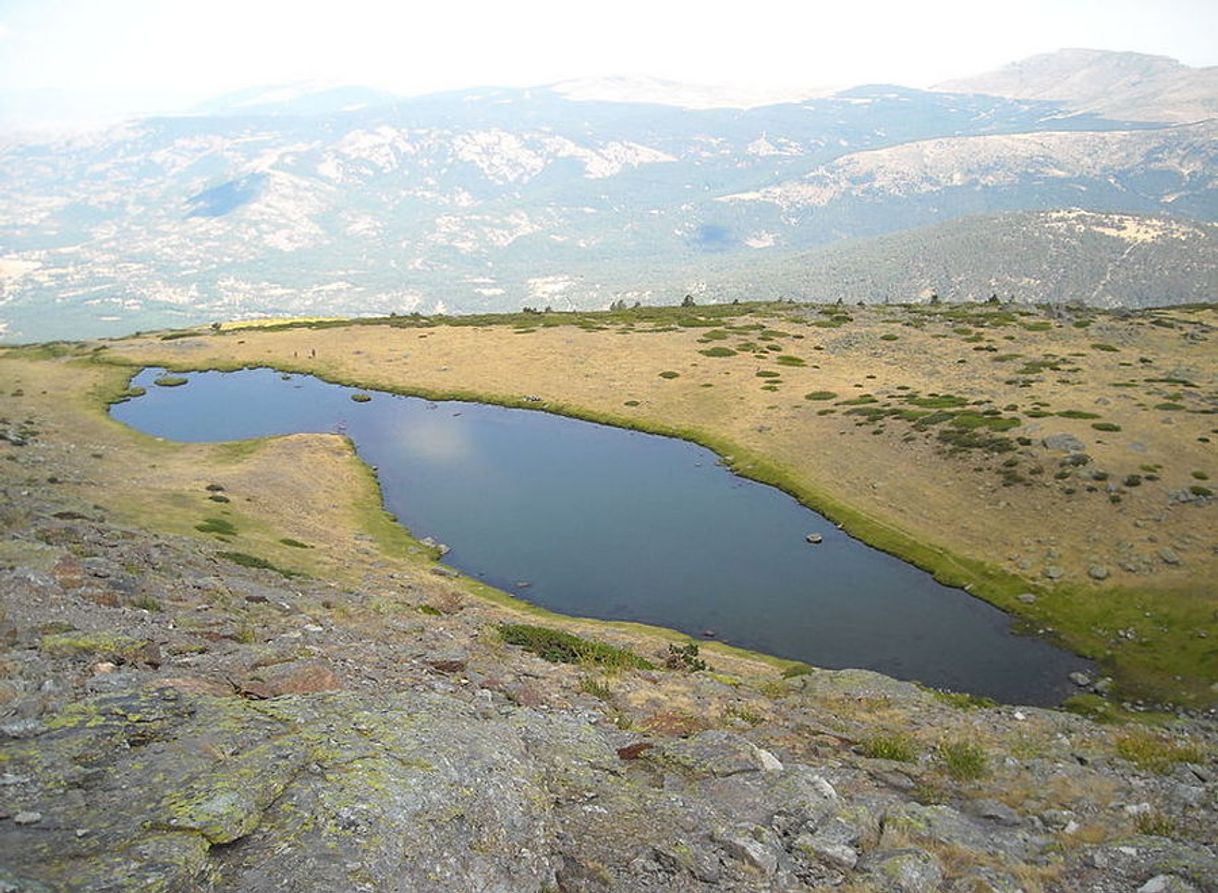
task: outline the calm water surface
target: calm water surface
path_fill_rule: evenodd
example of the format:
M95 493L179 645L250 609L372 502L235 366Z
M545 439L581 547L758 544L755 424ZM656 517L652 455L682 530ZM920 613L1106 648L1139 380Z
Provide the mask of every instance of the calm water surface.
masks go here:
M112 409L112 416L142 431L178 441L225 441L278 434L339 431L351 436L362 459L376 467L386 506L416 537L430 536L452 547L444 562L539 605L571 615L640 621L700 635L709 630L725 642L826 667L865 667L905 679L1020 703L1053 704L1069 693L1068 672L1089 666L1086 661L1039 639L1011 634L1009 616L957 589L941 586L928 573L852 539L781 491L739 478L717 464L716 454L687 442L529 411L462 402L435 402L374 392L371 403L357 404L350 399L357 389L264 369L190 374L185 386L164 389L151 383L163 370L144 370L133 381L149 393ZM813 531L825 537L819 546L804 542Z

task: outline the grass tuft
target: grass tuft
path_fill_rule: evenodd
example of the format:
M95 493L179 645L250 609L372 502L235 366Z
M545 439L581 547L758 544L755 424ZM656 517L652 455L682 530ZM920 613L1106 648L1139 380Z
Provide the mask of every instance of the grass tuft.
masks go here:
M907 735L899 733L873 735L862 742L860 748L863 755L870 758L906 762L912 762L917 758L912 739Z
M972 741L942 741L938 746L938 754L946 772L955 780L975 780L984 777L988 772L988 758L986 752L982 746Z

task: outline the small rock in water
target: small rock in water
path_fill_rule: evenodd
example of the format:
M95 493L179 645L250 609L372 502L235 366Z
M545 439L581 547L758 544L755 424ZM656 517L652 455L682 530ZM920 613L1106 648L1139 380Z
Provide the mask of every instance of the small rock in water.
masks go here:
M1074 684L1080 687L1086 687L1090 685L1092 680L1088 674L1080 671L1074 671L1069 674L1068 677Z
M823 540L823 536L818 533L811 533L806 536L806 541L810 544L820 544Z

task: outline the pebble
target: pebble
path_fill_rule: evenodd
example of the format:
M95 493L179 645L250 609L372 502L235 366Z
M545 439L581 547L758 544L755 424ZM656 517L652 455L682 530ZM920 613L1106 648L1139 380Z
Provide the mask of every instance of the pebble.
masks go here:
M823 540L823 535L816 533L811 533L806 536L806 541L810 544L820 544Z
M1109 576L1109 571L1107 567L1097 564L1093 564L1088 569L1088 575L1093 579L1097 581L1107 579Z
M1022 603L1030 605L1036 603L1037 599L1036 594L1026 592L1016 596L1017 600Z
M13 818L14 823L18 825L32 825L41 822L43 817L41 813L34 811L20 811Z

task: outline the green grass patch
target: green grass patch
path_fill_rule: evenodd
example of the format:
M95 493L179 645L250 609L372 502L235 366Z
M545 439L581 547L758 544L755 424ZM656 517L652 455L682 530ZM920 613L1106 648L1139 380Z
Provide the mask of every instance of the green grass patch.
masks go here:
M864 756L874 759L881 759L902 762L913 762L916 758L916 753L912 739L907 735L897 733L893 734L879 734L866 738L860 745L860 751Z
M303 549L310 549L315 548L308 544L292 538L282 538L278 541L284 545L294 548Z
M782 678L786 679L795 678L801 676L813 674L813 668L806 663L798 662L786 668L782 674Z
M628 650L584 639L566 632L545 627L523 624L503 624L498 629L499 635L507 644L516 645L550 662L593 665L612 668L654 669L654 664Z
M1022 422L1017 418L1004 417L999 415L988 415L970 412L963 412L956 415L951 422L954 427L969 430L985 428L994 431L1005 431L1019 426Z
M266 559L246 553L233 551L221 551L216 553L217 557L222 558L247 568L271 570L286 577L301 576L298 572L281 568Z
M967 709L990 708L998 706L997 702L990 698L969 693L932 689L932 694L937 700L959 709Z
M1074 419L1094 419L1101 418L1100 414L1079 410L1064 410L1054 414L1059 417Z
M680 374L678 372L670 370L666 370L659 373L659 377L670 380L673 379L678 378Z
M968 401L962 397L950 394L932 394L925 397L910 395L903 398L903 402L916 406L928 409L940 409L960 407L966 405Z
M1117 352L1120 350L1116 346L1106 343L1093 343L1089 346L1095 350L1105 352Z
M822 390L810 392L804 395L804 399L811 401L826 401L835 399L838 396L835 392Z
M724 358L737 355L737 351L724 346L715 346L710 348L699 350L698 353L705 356L713 358Z
M1116 738L1116 750L1118 755L1132 763L1140 769L1161 774L1169 773L1176 765L1183 763L1205 764L1210 756L1206 751L1193 743L1182 743L1166 736L1139 729Z
M806 361L800 357L793 355L785 354L781 354L774 360L778 365L792 367L802 367L806 366Z
M195 530L205 533L228 537L232 537L237 535L237 529L231 522L226 519L217 517L211 517L205 519L202 523L195 525Z
M1103 432L1118 432L1122 430L1120 425L1109 422L1099 422L1091 424L1091 427L1095 430Z
M971 741L956 740L940 742L937 749L939 758L947 774L955 780L975 780L983 777L989 772L988 757L983 747Z
M351 394L350 398L353 402L362 403L370 402L372 399L371 395L362 392L360 393Z

